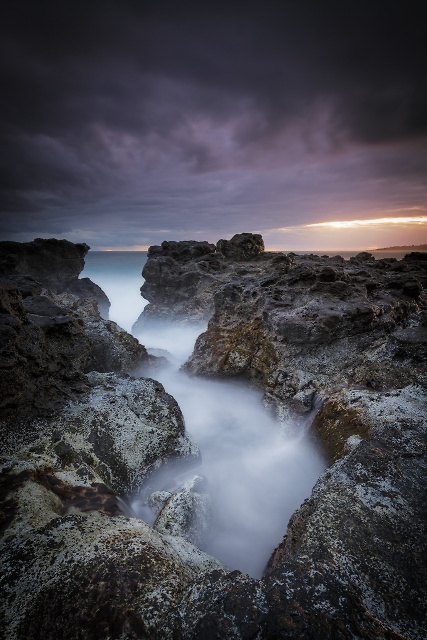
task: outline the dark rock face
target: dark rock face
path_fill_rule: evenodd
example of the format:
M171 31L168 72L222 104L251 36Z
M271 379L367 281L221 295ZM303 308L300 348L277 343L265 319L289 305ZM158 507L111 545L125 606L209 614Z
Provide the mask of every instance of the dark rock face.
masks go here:
M0 411L2 416L18 417L47 414L64 404L66 400L79 394L85 387L85 373L94 370L103 372L112 371L124 371L151 361L145 349L135 338L118 328L116 324L100 317L95 301L89 298L82 303L78 298L70 294L57 295L42 289L41 285L29 277L18 276L14 279L0 281L0 334L1 338L0 363Z
M222 253L224 257L230 260L241 261L247 261L257 257L264 251L264 243L261 235L248 233L235 234L229 241L223 239L219 240L216 246L218 252Z
M30 276L46 288L55 293L69 292L81 298L91 297L96 299L102 316L107 319L110 305L108 298L100 287L87 278L81 280L77 279L84 267L84 259L90 247L85 243L75 244L66 240L48 239L37 239L32 242L25 243L11 242L0 242L0 278L21 277Z
M150 258L162 256L169 256L179 263L184 263L214 253L216 246L205 241L165 241L159 246L150 246L148 252L148 257Z
M184 637L275 638L424 638L427 569L425 555L426 434L425 430L427 310L424 293L427 282L425 254L407 256L402 260L376 259L365 252L350 259L262 253L262 261L247 261L242 265L225 258L215 288L206 293L206 306L212 299L214 311L206 332L199 336L192 356L185 366L186 371L209 376L246 376L264 387L266 405L274 409L286 428L290 417L303 421L319 395L325 400L308 433L322 446L332 466L320 479L311 496L292 517L284 541L273 555L261 584L237 574L212 574L196 584L197 599L190 597L172 614ZM169 271L168 288L180 288L179 278L173 283L173 271ZM167 296L159 281L159 297L163 291L162 307L167 310Z
M51 289L55 292L63 292L69 283L78 277L84 266L84 258L90 247L85 244L74 244L66 240L48 239L37 239L32 242L25 243L5 242L0 242L0 273L3 278L13 275L32 275L44 286Z
M234 261L243 262L253 261L261 256L264 250L264 244L261 236L249 233L236 234L230 241L221 240L215 245L204 242L189 241L173 242L163 242L161 246L150 247L147 260L142 273L145 282L141 288L141 296L150 301L133 327L133 332L137 333L146 327L162 323L179 322L194 324L204 324L211 316L214 309L213 296L220 286L235 278L235 270L244 269L242 264L236 265Z
M417 381L425 372L419 369L421 360L425 358L426 306L423 294L427 281L425 261L403 261L404 277L395 270L396 263L371 258L360 254L351 262L316 256L277 255L264 253L262 262L245 262L245 273L241 274L234 264L222 278L227 281L212 294L215 311L205 332L198 338L193 355L185 366L187 371L210 376L246 376L262 384L266 392L266 402L277 409L282 418L310 410L305 398L317 393L330 395L331 390L340 386L360 385L383 390Z
M104 319L108 319L109 314L110 302L103 290L95 283L86 277L84 278L75 279L68 283L66 289L67 293L70 293L76 296L81 300L88 298L93 298L97 301L99 313Z

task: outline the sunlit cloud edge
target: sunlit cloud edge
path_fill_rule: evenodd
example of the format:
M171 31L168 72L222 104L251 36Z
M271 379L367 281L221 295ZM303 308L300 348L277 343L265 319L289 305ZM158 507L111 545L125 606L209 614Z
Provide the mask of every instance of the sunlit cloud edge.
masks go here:
M280 227L271 231L288 232L294 231L297 232L305 229L320 228L343 229L368 227L374 225L396 224L403 225L423 225L427 224L427 216L407 216L403 217L386 217L371 219L340 220L315 223L285 227Z

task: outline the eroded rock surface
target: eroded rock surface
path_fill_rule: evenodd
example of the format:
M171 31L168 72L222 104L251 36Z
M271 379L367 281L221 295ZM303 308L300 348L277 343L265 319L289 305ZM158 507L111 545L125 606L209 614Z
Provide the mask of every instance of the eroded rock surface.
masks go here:
M214 312L213 294L220 286L230 281L242 270L236 262L258 260L263 253L264 245L261 235L244 233L237 234L230 240L221 240L215 245L199 241L163 242L161 246L154 246L149 248L147 261L142 272L145 281L141 288L141 295L150 302L134 325L133 332L137 333L144 328L163 323L175 322L193 324L200 324L206 322Z
M115 323L101 318L96 303L92 298L80 299L69 293L54 294L29 276L12 278L0 281L0 333L1 339L0 362L0 402L1 414L10 416L12 423L18 419L36 414L48 414L64 404L69 398L76 397L86 388L85 373L93 370L103 372L113 371L122 372L154 360L137 340L118 327Z
M21 277L30 276L47 289L55 293L69 292L82 299L89 297L96 299L101 316L107 319L110 305L108 298L101 288L88 278L78 279L84 268L84 258L91 247L84 243L72 243L66 240L48 239L36 239L32 242L22 243L8 241L0 242L0 278L9 278L13 275L16 282L23 282Z
M183 637L276 638L424 638L426 621L426 517L424 508L426 493L426 363L427 319L424 293L427 281L426 254L408 254L403 260L379 259L364 251L347 262L343 258L260 253L255 259L229 263L218 255L222 267L213 289L204 289L205 307L214 306L207 331L198 338L193 355L184 367L188 372L210 376L244 376L265 388L264 404L274 410L286 430L296 419L309 425L308 436L317 440L332 465L321 477L312 494L291 519L284 541L273 554L263 580L259 583L239 574L212 574L189 589L187 601L173 614L182 626ZM170 269L168 287L174 291L171 304L181 320L194 311L174 305L181 280ZM168 295L159 279L153 289L153 319L158 299L162 297L160 314L167 315ZM320 397L322 401L314 421L307 420Z
M262 260L245 263L244 275L233 272L233 280L218 288L213 296L215 310L206 331L198 338L193 355L185 366L187 371L208 376L242 376L252 379L266 389L265 402L274 409L283 422L310 411L315 394L329 395L333 389L343 386L363 386L380 390L404 386L421 378L425 382L427 320L424 290L427 280L426 260L407 255L402 261L387 259L376 260L369 254L360 254L348 262L339 257L334 258L277 254L265 254Z
M139 519L124 517L128 509L118 495L132 491L155 470L178 458L193 464L199 454L197 446L186 433L181 412L175 401L157 381L110 374L92 373L87 375L88 389L78 401L72 401L57 415L28 423L26 429L12 435L2 426L3 447L0 462L0 556L0 625L6 638L86 638L152 637L162 625L168 610L183 598L188 585L200 574L214 568L224 570L219 563L205 554L183 537L175 538L175 531L163 537ZM173 632L165 621L164 634L172 636Z

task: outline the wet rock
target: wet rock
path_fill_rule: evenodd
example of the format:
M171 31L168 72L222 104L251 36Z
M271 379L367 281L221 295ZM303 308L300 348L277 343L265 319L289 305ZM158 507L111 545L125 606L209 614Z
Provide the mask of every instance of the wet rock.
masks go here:
M223 284L242 277L241 262L251 261L263 254L264 248L262 237L255 234L238 234L229 241L223 240L218 242L216 247L206 242L185 241L177 242L163 242L161 246L150 247L142 275L145 281L141 289L141 295L149 302L134 325L132 331L137 334L152 326L177 322L202 326L206 324L214 309L213 296ZM234 264L236 259L240 264Z
M109 315L110 302L107 296L99 286L86 277L73 280L67 286L66 291L76 296L81 300L88 298L94 298L97 302L99 313L104 319L108 319Z
M192 260L207 256L215 251L215 245L209 243L205 241L165 241L159 246L150 246L148 252L148 258L164 256L169 256L177 262L182 263Z
M211 503L210 496L203 491L206 483L203 477L195 476L169 498L159 514L154 525L155 530L165 535L181 537L201 549L205 547L205 540L208 533L211 515Z
M155 491L149 495L147 499L147 503L150 508L157 516L160 512L166 503L171 497L172 493L165 491Z
M382 626L380 637L422 638L423 634L426 564L421 558L423 546L422 538L426 520L422 505L426 484L426 426L421 413L416 421L410 407L413 401L424 402L421 389L409 388L392 394L351 393L354 405L360 408L359 420L364 412L373 435L354 445L350 453L325 472L317 484L312 495L291 518L286 537L270 562L271 582L280 581L290 567L289 560L296 561L307 572L304 581L307 591L312 593L312 604L322 617L335 617L335 628L339 619L345 620L346 601L352 591L357 603L344 636L375 637L369 623L375 618ZM313 592L309 583L317 583L317 575L322 577L323 587ZM356 630L354 612L364 632ZM406 411L399 412L399 407L406 407Z
M243 278L230 266L229 281L221 286L213 296L215 310L207 329L197 340L193 354L184 367L187 371L204 375L242 375L264 386L266 404L287 420L292 413L299 413L309 406L292 382L292 376L275 378L274 371L310 370L314 382L313 389L327 396L332 388L342 385L364 385L379 389L410 382L426 374L419 366L422 358L415 353L415 342L423 354L424 342L420 328L426 304L422 288L425 275L425 261L407 261L405 276L398 278L399 286L392 290L389 285L396 280L393 261L377 268L377 261L369 254L359 254L353 261L315 256L286 256L285 269L278 270L282 256L265 252L261 263L246 262ZM338 449L342 450L343 443L337 444Z
M152 637L160 632L164 638L169 635L165 621L168 611L181 600L195 572L182 562L171 546L143 522L122 517L109 517L98 513L58 515L53 503L46 513L46 522L8 537L2 544L2 595L7 604L1 611L2 627L10 640L26 637L37 639L90 637L105 638L133 638Z
M123 371L139 353L131 337L100 317L94 299L50 293L23 274L1 284L0 295L3 418L0 485L1 627L10 640L25 638L225 638L248 639L295 638L418 640L425 638L426 591L425 516L427 434L425 419L425 260L415 256L398 264L362 255L350 262L335 258L262 253L245 261L233 261L216 250L172 245L150 250L152 316L187 321L213 314L206 332L199 337L187 370L208 375L243 375L264 388L266 405L287 419L294 414L307 424L308 435L323 446L331 465L316 484L312 494L292 516L284 540L273 553L262 581L229 571L199 549L208 530L208 502L201 478L150 498L159 513L155 530L141 521L121 514L126 507L119 497L178 458L191 464L198 450L187 435L177 403L152 379L134 379L106 371L114 366ZM16 419L21 406L27 407L27 420ZM51 408L51 413L40 414L40 405Z

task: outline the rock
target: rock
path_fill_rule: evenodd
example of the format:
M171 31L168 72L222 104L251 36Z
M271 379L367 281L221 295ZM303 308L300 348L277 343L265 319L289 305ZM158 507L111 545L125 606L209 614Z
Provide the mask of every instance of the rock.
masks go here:
M351 261L328 257L257 253L250 260L231 259L205 243L170 244L150 250L148 271L152 318L191 322L214 313L186 368L190 372L217 376L242 375L263 388L265 405L284 417L295 416L324 450L330 466L319 479L311 495L291 517L284 539L274 551L261 581L230 571L199 549L209 529L209 500L199 475L178 488L150 495L149 502L159 512L154 530L137 518L129 518L123 497L179 460L189 465L197 459L198 451L186 432L179 406L154 379L131 379L122 372L148 355L132 337L100 317L94 298L50 291L26 274L14 274L0 286L0 319L2 370L0 509L1 522L0 625L6 638L166 638L170 639L223 638L240 640L281 638L419 640L425 638L427 567L425 549L425 516L427 434L425 412L427 310L424 295L426 280L425 260L417 256L396 263L362 254Z
M3 280L0 284L0 334L1 338L0 357L0 417L9 417L13 424L17 418L22 419L26 416L46 415L62 406L68 399L79 396L87 384L84 374L89 371L127 371L143 364L148 365L153 360L135 338L123 331L115 323L101 319L94 299L86 299L82 302L70 294L54 294L45 290L30 277L19 276L16 280Z
M64 291L69 283L77 278L84 267L84 258L90 247L84 243L74 244L66 240L46 239L37 239L32 242L25 243L9 242L0 242L0 271L1 277L8 277L14 275L31 275L44 286L56 292Z
M25 277L31 277L38 283L55 293L69 292L81 298L91 297L96 299L102 316L107 319L110 302L102 289L88 278L79 279L79 275L84 267L84 258L91 247L83 243L75 244L66 240L48 239L37 239L32 242L25 243L11 242L0 242L0 277L13 279L18 283L25 298Z
M350 262L316 256L287 256L286 262L281 262L281 256L264 252L262 263L247 263L244 277L238 275L235 265L228 270L228 280L213 294L214 312L207 329L197 340L193 354L184 367L188 372L212 376L243 375L264 387L266 404L284 416L310 408L307 394L318 392L327 397L336 386L364 385L379 389L408 384L426 373L419 368L422 358L415 353L415 341L423 354L424 342L420 326L425 306L422 287L426 277L425 262L414 260L399 288L388 288L396 278L392 263L382 264L380 270L371 255L360 255ZM310 370L313 382L309 390L297 388L290 373L297 370ZM345 438L338 447L341 452ZM278 370L287 373L276 376Z
M201 549L205 548L205 539L208 533L211 515L211 503L210 496L203 492L205 482L201 476L195 476L192 480L188 481L185 485L171 496L161 510L155 522L154 529L163 535L181 537Z
M216 246L217 251L223 254L228 260L245 261L258 257L264 250L264 243L261 235L249 233L241 233L233 236L230 241L224 240L219 240Z
M55 421L55 429L62 434L61 441L72 444L76 456L83 460L90 456L92 466L100 477L118 494L130 493L136 490L149 475L170 459L184 458L189 461L197 460L199 455L197 446L185 432L183 417L175 400L166 392L161 384L151 379L134 379L127 377L120 378L115 374L104 374L92 372L87 377L91 390L77 402L69 403Z
M209 243L205 241L165 241L159 246L150 246L148 252L148 258L164 256L168 256L175 260L176 262L183 263L196 259L207 256L215 251L215 245Z
M99 286L86 277L73 280L67 286L66 291L76 296L81 300L88 298L94 298L97 302L99 313L104 319L108 319L109 315L110 302L107 296Z
M318 592L316 608L324 617L329 608L336 620L344 619L345 599L343 591L357 596L356 613L364 632L353 630L353 634L369 638L369 615L363 613L364 608L385 627L380 636L386 638L385 629L396 634L389 637L421 638L425 616L424 607L427 566L420 556L424 543L422 539L426 519L422 505L426 484L426 426L422 414L416 422L409 406L414 399L423 402L422 390L410 388L393 394L352 392L353 405L360 408L359 421L364 412L374 434L352 448L351 452L322 475L311 496L292 517L283 543L272 559L268 570L277 582L283 573L275 568L282 564L284 572L289 560L297 561L308 574L322 576L325 585ZM407 408L407 413L398 410L402 406Z
M147 499L147 503L150 508L157 516L160 512L166 503L171 497L172 493L165 491L155 491L149 495Z
M69 638L83 635L100 637L144 637L160 630L168 610L184 597L187 587L200 573L220 568L220 564L181 538L172 544L139 519L123 517L122 502L116 494L131 491L151 470L178 456L190 460L198 455L197 448L185 432L181 413L176 403L157 382L149 379L136 380L111 374L92 374L87 377L90 389L79 402L71 402L59 416L30 424L31 443L27 444L25 434L12 438L2 437L3 443L0 478L1 552L1 578L0 623L6 637ZM167 623L162 633L167 634Z
M184 597L186 589L196 572L182 562L171 546L142 521L120 517L109 517L98 512L61 515L49 491L35 484L30 490L27 483L20 491L21 498L26 490L29 505L33 502L40 508L43 503L44 520L27 527L18 528L2 542L2 595L9 605L1 610L2 626L7 638L31 637L35 639L89 637L106 638L130 637L134 638L151 637L164 626L164 638L167 626L164 622L168 611Z
M150 327L179 322L204 327L214 311L213 296L220 286L234 279L242 265L233 263L234 258L240 261L251 261L263 254L264 246L261 236L254 234L238 234L229 241L221 240L216 246L205 242L188 241L174 242L163 242L161 246L150 247L147 261L143 269L142 275L145 281L141 289L142 296L149 301L131 330L137 334Z
M166 392L161 384L149 378L132 379L128 376L92 372L84 377L88 390L81 394L79 398L68 403L58 415L30 422L26 430L13 433L4 425L2 431L3 451L13 458L26 458L20 449L27 447L30 451L39 450L40 456L50 457L52 468L70 467L74 470L89 467L98 479L113 489L116 494L132 493L152 473L170 460L181 459L192 465L200 457L197 446L185 431L183 417L175 400Z

